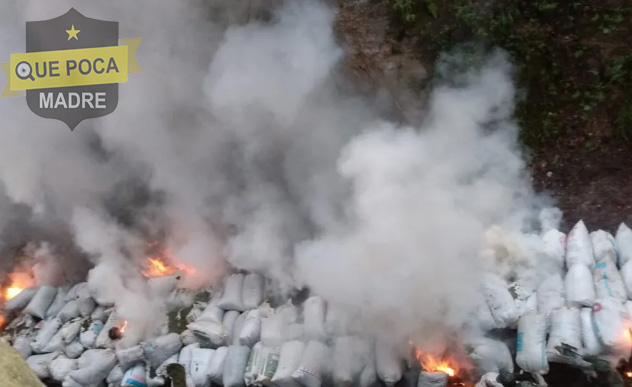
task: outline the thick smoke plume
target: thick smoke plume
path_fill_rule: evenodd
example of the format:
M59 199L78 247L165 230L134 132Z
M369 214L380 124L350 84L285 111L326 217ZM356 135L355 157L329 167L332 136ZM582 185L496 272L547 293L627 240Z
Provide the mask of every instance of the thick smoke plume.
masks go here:
M400 128L375 116L376 108L350 90L342 90L336 81L343 52L333 35L334 10L317 1L291 1L275 9L269 20L248 18L251 1L151 1L91 3L56 0L47 2L8 1L0 25L0 41L7 54L24 50L24 21L54 18L73 6L88 17L120 21L120 37L144 37L137 56L142 71L120 87L120 104L112 115L84 122L71 134L61 122L44 120L31 113L21 99L2 101L0 112L5 119L0 126L0 222L8 241L45 241L63 253L50 254L54 261L78 260L93 268L88 276L91 289L106 301L126 300L119 308L123 316L148 329L165 305L145 302L151 296L139 273L148 244L158 240L183 262L198 269L184 286L197 287L218 284L231 267L261 272L279 284L276 290L284 294L304 286L359 317L357 329L371 330L388 328L401 336L459 327L466 321L481 271L496 270L496 253L480 254L489 248L489 230L501 230L495 244L519 243L518 251L538 249L524 233L538 226L539 202L529 187L516 139L518 129L512 119L515 92L509 63L500 52L488 57L480 68L463 74L448 74L451 82L433 89L424 125ZM510 277L518 266L533 268L533 255L517 254L510 256L498 274Z

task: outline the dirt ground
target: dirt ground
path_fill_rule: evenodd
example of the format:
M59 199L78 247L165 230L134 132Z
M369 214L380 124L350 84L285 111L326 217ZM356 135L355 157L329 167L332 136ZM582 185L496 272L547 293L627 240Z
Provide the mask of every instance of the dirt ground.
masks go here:
M535 189L550 195L564 213L563 231L568 231L576 221L583 218L590 230L604 229L614 233L620 222L632 223L632 145L613 135L612 121L606 109L596 109L588 122L580 123L572 117L577 107L571 106L565 114L570 118L565 121L567 135L533 149L525 149ZM344 65L345 72L366 86L368 90L386 92L393 98L395 107L403 121L414 122L420 119L425 100L423 90L427 84L428 78L427 64L432 62L433 58L424 57L415 38L402 35L401 28L393 27L391 6L384 1L337 0L339 11L336 29L342 44L346 46L349 52Z

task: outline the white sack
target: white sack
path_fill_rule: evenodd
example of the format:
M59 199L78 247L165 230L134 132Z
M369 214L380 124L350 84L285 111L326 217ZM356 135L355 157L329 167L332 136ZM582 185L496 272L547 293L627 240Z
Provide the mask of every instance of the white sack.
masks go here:
M260 341L253 346L250 352L245 371L244 372L244 382L246 386L251 386L255 381L258 375L260 368L260 363L262 360L261 352L263 352L263 345Z
M230 310L225 313L222 323L226 332L226 344L229 345L232 343L233 335L235 334L234 331L235 324L241 313L235 310Z
M484 374L474 387L504 387L503 385L497 382L497 377L498 379L499 374L495 372L491 372Z
M262 276L258 274L252 273L245 276L243 284L242 301L244 310L248 310L257 308L263 301L264 293L264 281Z
M429 372L421 371L418 380L417 387L447 387L448 378L446 373L440 372Z
M66 379L81 385L88 386L96 384L107 378L107 377L116 364L116 357L113 351L109 349L90 349L83 353L78 360L78 369L70 372Z
M333 380L335 385L340 386L350 386L353 381L354 375L353 368L356 355L354 351L356 344L353 336L345 336L343 337L339 337L335 339L333 355Z
M192 352L194 348L200 348L199 343L195 343L187 346L181 349L178 359L178 363L184 367L185 374L190 375L190 368L192 357Z
M329 348L324 344L315 340L308 341L308 343L301 357L298 369L291 376L304 387L320 387L322 383L323 378L326 374L328 366L327 362L329 358Z
M582 264L587 266L592 269L595 263L590 237L587 228L581 219L569 233L567 238L566 253L566 265L568 269L575 264Z
M282 345L279 358L278 366L271 381L275 385L279 387L297 387L301 385L291 376L297 370L300 364L303 353L305 349L305 344L300 341L289 341Z
M584 355L596 355L600 354L602 350L602 346L597 336L593 326L592 319L592 308L585 307L581 309L580 313L582 334L582 344L584 351Z
M286 330L286 334L284 336L286 341L298 340L302 340L305 335L304 334L304 324L295 323L287 326Z
M473 300L474 306L472 310L472 318L469 323L478 328L482 331L489 331L494 329L499 328L491 313L491 311L488 305L483 296L477 297Z
M251 347L259 340L261 331L261 326L260 309L253 309L246 313L246 317L239 333L238 334L239 340L239 344Z
M274 316L266 318L261 319L261 340L264 346L273 347L282 345L285 340L285 336L287 325L284 319L281 315L274 315Z
M620 271L620 274L624 283L625 288L628 299L632 299L632 260L628 260L622 267Z
M84 332L83 329L80 333L80 341L82 345L86 348L91 348L95 346L96 341L98 337L101 333L103 331L104 325L101 321L93 321L88 328Z
M52 303L48 308L45 314L46 318L55 317L66 304L65 297L68 291L67 287L59 287Z
M32 346L31 348L32 336L20 335L14 339L13 348L21 354L24 359L28 358L32 353Z
M542 237L544 244L544 253L548 260L552 265L552 266L560 271L563 270L565 262L566 244L566 235L558 230L556 229L551 229L545 233Z
M41 286L37 292L24 310L24 314L25 313L38 318L43 319L46 317L46 313L48 309L54 300L56 296L57 292L57 288L52 286Z
M61 331L62 336L64 344L69 344L73 342L79 335L84 320L79 319L75 319L66 323L62 326Z
M325 330L328 335L332 337L340 336L344 336L349 330L349 316L346 311L339 306L330 304L328 304L325 319Z
M618 254L619 262L618 260L617 264L620 268L628 262L632 260L632 231L625 223L621 223L617 231L615 238Z
M524 315L529 313L538 312L538 306L537 295L538 294L534 293L525 300L516 300L516 306L520 317Z
M595 265L595 269L593 271L593 279L597 298L602 298L613 297L620 300L623 304L628 298L626 289L621 276L613 260L609 257L605 257Z
M471 341L467 344L471 347L471 351L468 356L476 366L478 370L485 373L490 372L496 372L505 371L513 373L514 369L513 360L509 349L505 343L501 341L483 337Z
M82 353L83 353L85 349L83 345L78 341L76 341L66 346L65 351L66 358L67 357L71 359L75 359L79 358Z
M516 324L519 317L518 310L516 306L515 301L508 289L505 281L500 277L493 275L486 275L482 283L481 288L492 315L498 327L503 328L510 327Z
M360 371L359 383L359 387L372 387L378 382L374 347L373 343L366 340L360 340L357 342L358 354L358 363Z
M581 340L582 334L580 312L578 308L561 308L551 313L551 324L549 337L546 350L547 352L547 359L552 362L556 361L563 362L562 355L556 348L564 343L573 347L582 355L582 349Z
M121 387L143 387L147 386L146 371L146 367L144 363L137 363L132 367L127 370L124 375L122 380Z
M287 302L277 308L276 311L272 310L267 304L262 305L259 309L261 312L261 318L268 317L274 315L281 316L285 323L288 324L296 323L298 320L300 315L300 311L298 307L293 304L291 300L288 300Z
M77 302L78 309L81 316L86 317L91 315L94 311L96 307L96 304L95 300L91 297L87 297L85 298L77 298L76 302Z
M87 282L82 282L73 286L66 295L65 299L67 302L75 299L79 297L79 295L89 295L89 293L87 287Z
M244 374L248 361L250 350L247 346L229 346L227 356L224 365L222 383L223 387L240 387L244 386Z
M211 343L212 345L217 346L226 345L228 337L228 333L224 326L220 323L201 320L199 320L187 325L187 328L194 334L198 336Z
M382 381L388 386L393 386L403 377L403 367L401 355L397 347L389 342L379 339L376 345L376 366L377 374Z
M110 372L106 378L106 382L109 384L114 384L118 387L119 387L121 382L122 382L124 376L124 372L120 366L121 365L116 365Z
M311 296L303 303L304 325L304 331L306 339L313 340L324 341L326 338L325 324L326 305L324 300L318 296Z
M27 364L39 379L45 379L50 377L50 371L49 367L51 362L58 357L59 353L57 352L46 354L29 356L26 360Z
M63 355L59 355L58 357L51 362L49 367L51 378L56 381L61 382L66 378L70 371L77 369L77 360L70 359Z
M80 314L79 308L78 304L76 300L71 300L65 304L58 314L57 317L64 323L79 316Z
M39 331L35 339L31 344L31 346L35 352L41 352L44 347L50 342L54 335L58 332L62 325L61 321L56 318L52 319L44 322L43 326Z
M176 333L172 333L167 335L156 338L143 343L141 345L144 351L146 359L152 367L157 367L170 357L178 352L182 347L180 336Z
M200 318L204 311L204 310L205 309L193 307L189 312L186 317L186 319L187 323L191 323L195 321Z
M619 259L615 239L611 234L603 230L598 230L590 233L591 242L593 249L593 253L596 263L601 262L605 260L609 260L618 265Z
M526 315L520 318L518 325L516 352L516 364L522 369L527 372L546 374L549 368L545 350L547 327L547 319L545 315L540 313L535 313Z
M31 301L37 292L39 288L37 287L31 287L24 289L10 300L6 304L3 309L8 312L9 311L20 310L26 307Z
M208 387L210 384L210 380L207 373L212 361L215 351L214 349L198 348L193 348L191 352L190 371L191 378L196 387Z
M589 267L584 264L575 264L570 266L565 279L565 284L567 303L567 307L576 307L580 308L584 306L592 306L595 299L595 292L592 274Z
M264 347L264 351L260 353L261 360L259 362L260 365L256 379L256 385L270 385L273 377L278 367L280 358L280 348L270 348Z
M233 274L228 277L225 283L223 294L217 305L219 308L226 310L232 310L243 311L244 309L242 298L242 290L245 277L240 273L236 273L238 274Z
M630 321L626 306L616 299L612 298L597 299L593 307L592 321L595 331L602 345L616 354L627 353L626 358L630 356L630 341L629 337Z
M212 382L217 384L221 384L223 380L223 372L225 361L227 357L228 353L228 347L219 347L215 352L212 359L210 364L207 370L209 378Z
M156 368L156 375L163 376L167 376L167 366L171 364L175 364L178 363L179 354L177 353L176 353L167 359Z
M45 353L49 353L59 351L61 352L64 348L65 344L63 340L63 334L61 330L58 330L55 334L43 347L40 352Z
M244 313L239 314L234 324L230 335L231 337L231 345L240 345L240 334L244 325L247 313L248 312L244 312Z
M191 345L189 344L200 343L200 345L203 341L202 339L197 337L191 330L187 329L180 334L181 340L184 346Z
M121 349L117 349L115 353L116 353L117 360L120 366L123 370L127 370L132 364L140 362L144 360L144 353L143 348L139 345L135 345L129 348Z
M213 304L209 304L204 310L200 317L196 321L203 321L212 322L220 324L222 323L224 316L224 310Z
M106 322L109 315L106 311L106 307L104 306L99 305L97 306L96 306L90 317L92 321L98 320L99 321Z

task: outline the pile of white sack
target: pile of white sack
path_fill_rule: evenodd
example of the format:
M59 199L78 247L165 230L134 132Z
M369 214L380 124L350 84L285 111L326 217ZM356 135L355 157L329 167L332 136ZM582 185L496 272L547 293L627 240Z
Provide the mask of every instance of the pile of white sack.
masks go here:
M41 380L59 382L65 387L109 386L136 387L165 385L168 364L178 363L184 368L188 387L219 385L227 387L260 386L297 387L394 385L404 378L408 367L415 361L408 343L395 343L383 337L368 337L354 331L351 322L343 310L313 294L298 306L290 300L273 308L266 300L265 279L259 274L236 272L227 277L220 288L194 292L178 289L171 277L150 278L151 285L163 292L170 312L186 310L176 331L171 323L165 323L150 340L123 346L121 340L111 340L108 333L112 327L121 327L121 321L115 305L104 303L83 282L67 289L44 286L24 290L5 305L5 314L12 312L19 316L2 332ZM481 288L487 302L479 306L473 323L487 331L502 329L517 330L515 347L486 334L464 339L469 357L482 379L478 386L489 385L501 371L514 372L515 365L527 373L546 375L550 362L577 364L578 358L562 350L568 348L580 355L602 355L616 358L629 357L632 345L629 335L632 291L632 231L622 223L615 237L602 230L589 233L581 220L567 236L557 230L548 231L542 236L549 261L556 262L556 267L530 287L519 283L510 284L502 278L490 274ZM417 387L447 386L448 378L443 374L420 372Z

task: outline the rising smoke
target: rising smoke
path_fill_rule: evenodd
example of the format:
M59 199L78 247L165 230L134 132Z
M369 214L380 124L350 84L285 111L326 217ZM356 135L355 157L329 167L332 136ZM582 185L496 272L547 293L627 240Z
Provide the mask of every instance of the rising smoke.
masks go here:
M245 20L234 11L248 9L247 1L184 2L154 1L91 3L58 0L46 2L12 0L3 5L0 39L6 55L23 50L24 21L54 18L73 6L88 17L120 21L120 37L144 37L138 57L142 72L120 87L120 105L112 115L83 123L71 134L61 122L44 120L31 113L21 99L2 101L0 135L0 223L11 239L48 241L52 246L74 244L75 251L51 255L59 259L80 259L93 267L88 278L92 289L107 301L126 300L120 308L124 317L148 322L161 311L161 305L143 303L149 296L137 271L147 242L159 237L182 262L196 266L199 275L186 285L195 287L218 283L231 266L261 272L277 282L281 293L304 286L360 317L357 323L362 329L389 329L405 335L436 327L458 328L467 319L480 272L491 269L508 278L520 267L533 268L536 255L523 253L539 249L533 238L541 203L531 190L517 143L517 128L512 118L515 93L509 61L499 52L486 57L480 68L448 76L460 81L437 86L431 94L427 116L421 128L401 127L378 118L371 104L335 83L343 53L333 34L334 11L317 1L293 1L278 9L269 20ZM495 246L518 245L499 267ZM62 232L35 233L33 226ZM3 223L18 214L19 222ZM490 243L490 229L497 232Z

